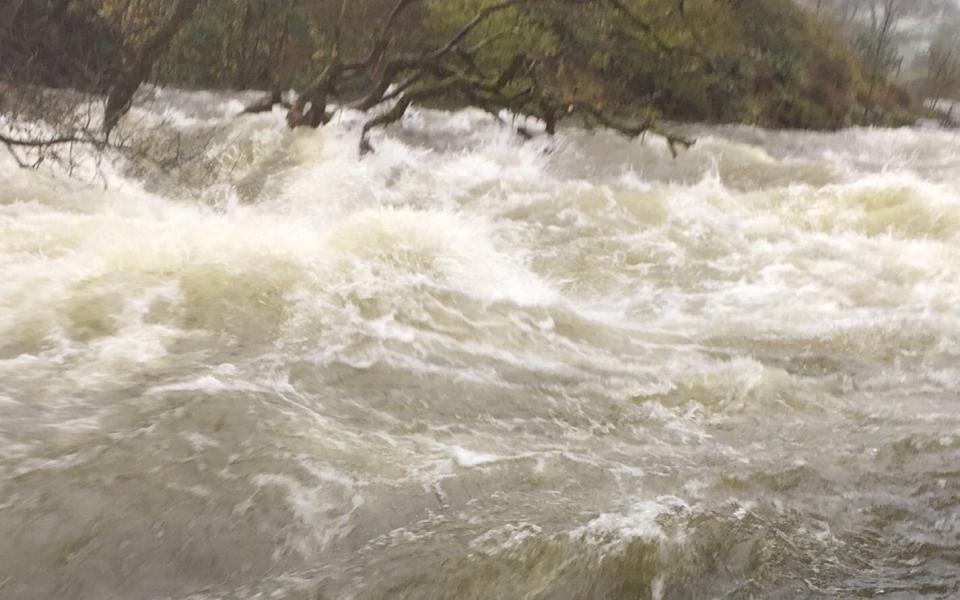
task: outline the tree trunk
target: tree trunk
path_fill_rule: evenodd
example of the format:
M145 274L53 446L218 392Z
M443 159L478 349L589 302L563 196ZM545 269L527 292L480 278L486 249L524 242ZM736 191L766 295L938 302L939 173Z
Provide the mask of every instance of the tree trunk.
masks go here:
M103 131L107 137L115 127L120 118L128 112L135 94L141 83L149 77L154 64L160 58L172 39L192 16L201 0L178 0L171 12L171 16L161 27L151 34L134 56L128 58L120 75L110 88L104 112Z

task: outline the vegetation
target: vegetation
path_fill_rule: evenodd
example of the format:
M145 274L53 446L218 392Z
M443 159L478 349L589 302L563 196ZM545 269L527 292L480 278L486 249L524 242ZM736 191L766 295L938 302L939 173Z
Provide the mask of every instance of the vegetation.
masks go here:
M890 84L896 0L877 0L889 4L877 27L846 44L820 2L810 11L789 0L8 0L0 10L0 111L7 115L59 116L55 129L46 139L5 134L0 139L11 148L82 141L105 145L143 82L185 87L271 90L271 96L254 111L281 100L282 90L296 90L296 100L287 107L290 126L319 126L329 121L336 106L348 105L371 112L364 128L363 149L369 148L365 132L400 119L410 104L472 105L498 115L508 113L537 117L551 134L561 119L576 118L580 123L613 128L631 137L655 128L660 119L750 123L773 127L836 128L858 123L893 122L911 114L912 99ZM94 128L89 114L77 120L76 111L56 111L40 100L48 88L65 88L103 99L103 114ZM932 68L936 81L944 81L943 69ZM931 49L931 65L944 60Z
M927 50L920 58L923 77L921 83L922 93L931 100L932 108L937 109L940 101L955 95L960 88L960 27L943 24L936 32Z
M836 128L886 118L909 110L909 100L886 83L891 71L874 67L844 42L834 23L785 0L630 0L616 3L579 0L518 2L489 18L472 32L463 47L484 42L473 60L485 70L504 70L521 52L542 83L562 92L563 100L583 100L614 109L619 116L655 115L674 120L752 123L772 127ZM394 3L390 0L364 0L347 2L341 17L339 1L286 0L279 4L262 0L209 0L182 35L184 43L177 45L158 67L159 79L176 85L306 89L312 76L335 57L360 57ZM401 53L435 49L483 7L496 4L491 0L426 0L408 8L391 41ZM258 42L264 29L276 32L265 38L282 41L282 49ZM889 38L881 44L885 50L890 47ZM342 91L356 94L356 87Z

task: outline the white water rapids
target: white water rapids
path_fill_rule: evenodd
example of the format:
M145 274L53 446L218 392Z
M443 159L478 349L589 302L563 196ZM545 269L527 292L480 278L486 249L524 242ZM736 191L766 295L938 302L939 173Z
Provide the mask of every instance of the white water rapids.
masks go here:
M483 113L415 111L399 126L374 136L375 154L357 157L358 117L348 112L322 131L287 131L280 112L237 118L237 97L168 93L162 110L136 110L130 121L174 129L185 139L211 137L204 159L170 176L144 164L104 160L97 178L21 169L0 155L0 597L75 599L352 598L954 598L960 596L960 135L935 129L851 130L835 133L771 132L742 127L689 129L699 142L675 160L656 137L635 141L573 129L525 143Z

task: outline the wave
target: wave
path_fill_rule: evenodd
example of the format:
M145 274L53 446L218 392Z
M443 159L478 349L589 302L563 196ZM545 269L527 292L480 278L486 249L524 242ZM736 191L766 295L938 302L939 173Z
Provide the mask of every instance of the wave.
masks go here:
M947 595L956 587L956 361L960 354L960 141L951 133L922 129L776 132L744 127L684 126L699 142L675 160L657 136L633 141L573 128L525 142L487 114L420 109L373 139L375 154L358 157L359 115L345 110L325 129L287 131L281 112L238 117L245 96L155 90L155 102L131 113L121 127L163 143L177 138L198 160L171 174L150 157L108 157L82 164L73 177L49 167L26 171L0 156L0 482L0 538L16 542L0 548L0 589L26 596L293 597L491 597L806 597L880 594Z

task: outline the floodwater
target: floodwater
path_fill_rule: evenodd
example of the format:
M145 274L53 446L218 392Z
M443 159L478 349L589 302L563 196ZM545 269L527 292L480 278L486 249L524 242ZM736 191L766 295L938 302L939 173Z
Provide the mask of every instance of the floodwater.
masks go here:
M656 136L634 141L574 129L525 142L481 112L414 111L402 125L373 136L376 153L358 158L359 115L345 113L322 131L287 131L280 112L237 118L242 97L159 92L156 106L133 111L126 126L195 142L201 155L178 171L107 157L85 175L20 169L0 156L0 597L65 599L684 598L955 598L960 596L960 136L947 131L858 129L834 133L772 132L742 127L689 127L699 142L675 160Z

